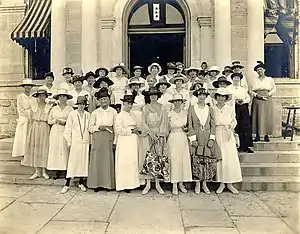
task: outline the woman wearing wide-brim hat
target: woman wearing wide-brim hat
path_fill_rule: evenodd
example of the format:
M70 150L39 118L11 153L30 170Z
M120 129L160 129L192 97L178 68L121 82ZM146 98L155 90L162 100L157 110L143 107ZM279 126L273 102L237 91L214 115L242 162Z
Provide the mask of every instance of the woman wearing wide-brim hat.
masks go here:
M56 94L52 98L58 101L58 105L53 107L50 112L48 120L48 125L52 125L50 133L49 142L49 152L47 166L47 170L57 170L56 177L53 179L58 179L60 176L60 171L67 171L68 155L67 145L63 135L64 131L66 122L69 115L71 111L73 111L72 107L68 106L67 101L68 100L72 99L72 95L71 95L65 90L58 90Z
M173 78L179 69L178 69L176 65L170 62L168 62L167 65L167 74L166 74L161 77L165 77L165 79L169 82L171 78ZM175 89L175 85L171 85L173 89L174 87Z
M83 89L83 83L85 79L85 77L80 75L75 75L74 77L73 75L72 82L74 86L74 89L69 91L69 95L70 93L73 97L72 99L68 101L68 104L73 107L74 107L76 101L79 96L86 96L88 100L88 102L91 98L90 93L87 91Z
M226 87L227 86L231 85L232 83L230 81L229 82L225 76L220 76L217 80L213 81L213 83L212 84L214 88Z
M187 75L188 79L188 81L186 85L186 89L187 87L188 91L194 82L198 77L198 75L200 71L198 68L192 66L190 67L185 70L185 74Z
M187 116L187 112L181 108L182 104L186 101L181 94L175 93L172 98L169 102L173 104L174 108L168 113L169 125L170 132L168 136L167 145L167 154L170 160L170 180L173 185L172 193L175 195L178 195L178 188L177 186L179 182L179 188L182 193L188 193L183 183L192 181L191 163L190 156L189 145L188 140L186 135L187 129L187 123L188 121Z
M49 179L46 169L48 160L49 148L49 140L50 128L48 124L48 119L49 115L52 105L45 102L46 98L53 95L43 88L39 88L32 96L38 99L36 102L32 103L31 108L31 118L32 124L28 132L27 140L26 145L27 145L24 157L22 161L22 165L26 166L35 167L35 173L28 179L35 179L41 175L40 168L42 168L42 175L45 179Z
M116 116L115 125L115 130L118 137L116 149L116 161L115 165L116 175L116 190L121 191L130 192L130 190L134 189L140 186L139 178L138 163L138 149L140 129L136 120L135 115L131 111L133 104L135 101L135 96L130 94L131 95L126 95L121 99L123 103L123 107L121 112Z
M254 134L256 134L254 141L259 141L261 136L264 136L264 141L269 142L269 137L273 132L273 111L274 105L272 97L276 91L275 81L272 78L265 75L265 66L263 62L258 61L258 64L254 67L254 71L257 71L258 77L253 78L253 84L251 88L250 93L253 97L252 108L251 107L252 113L252 130Z
M155 180L155 187L159 194L164 194L164 192L160 185L159 180L169 181L169 161L166 154L166 140L168 132L168 116L166 107L158 102L158 99L162 93L156 89L158 88L152 87L144 95L149 97L150 101L150 104L144 106L142 114L142 131L140 147L139 162L139 167L142 174L140 178L141 180L146 179L146 185L142 193L143 195L148 193L151 188L151 179L154 178Z
M203 83L203 81L199 79L196 79L193 84L190 88L190 102L191 102L190 106L194 106L198 101L198 97L194 95L194 92L200 90L198 89L204 88L206 91L207 89L203 87L205 86L203 85L207 83ZM205 101L206 104L211 105L212 103L212 101L210 96L207 96L206 100Z
M243 74L239 73L233 73L231 76L231 80L233 81L233 85L229 87L229 91L232 95L235 108L236 115L237 125L235 129L236 132L239 136L240 146L239 150L244 152L253 153L253 152L249 147L253 146L252 134L252 130L251 119L249 113L249 107L250 97L247 91L244 87L241 86L241 80L244 79Z
M146 79L142 77L142 73L144 69L142 66L141 66L138 65L134 66L132 70L133 74L133 77L130 78L138 78L141 83L142 83L141 85L141 89L144 90L149 88L147 84Z
M100 67L96 69L95 72L95 78L98 78L105 77L109 74L109 70L107 68L103 67Z
M241 86L247 90L248 93L249 88L247 80L245 76L245 74L243 74L242 70L244 67L245 66L241 65L241 62L239 61L233 61L232 63L231 70L232 68L232 73L241 73L243 75L244 79L241 80ZM228 80L232 82L230 75L226 77L229 79Z
M235 112L234 107L230 105L225 104L230 100L232 96L226 88L218 88L216 92L213 93L213 98L217 101L216 105L212 105L213 114L215 122L216 128L215 138L221 154L220 156L221 160L217 163L217 180L221 184L215 193L222 193L225 187L227 183L227 187L232 193L237 194L238 190L233 187L233 183L241 182L242 180L241 169L234 134L234 130L237 123L235 117Z
M70 67L65 67L62 72L62 76L64 77L64 81L58 86L58 90L60 90L65 89L69 91L73 89L74 89L74 87L72 83L72 77L74 74L74 72L72 68Z
M175 87L172 93L172 94L179 93L184 97L187 101L182 104L183 106L182 108L187 112L190 105L190 94L188 90L186 88L185 90L184 83L185 85L188 81L188 79L183 75L177 75L169 81L171 82L169 83L175 84Z
M220 73L220 67L216 66L211 66L207 72L208 76L208 89L209 91L214 90L215 90L215 88L212 83L217 79L217 77Z
M211 192L207 186L207 182L215 180L216 173L217 169L217 162L219 159L220 153L216 150L218 150L217 146L215 142L215 131L216 133L215 124L212 108L207 105L206 102L207 96L208 98L210 94L203 88L194 91L193 94L197 99L197 103L189 109L188 120L188 134L191 145L192 169L193 178L196 182L195 191L196 194L199 194L201 189L200 186L200 182L202 182L202 188L205 193L208 194Z
M172 103L171 103L168 101L172 99L172 94L170 90L171 84L171 82L170 84L165 76L162 76L158 81L155 86L161 93L161 95L159 99L158 98L158 103L159 103L165 106L166 107L168 112L170 111L172 107Z
M112 68L111 71L115 72L116 75L115 76L111 78L114 84L111 86L112 94L112 104L122 104L122 101L120 100L124 95L127 87L129 71L128 70L123 63L120 63ZM126 74L126 76L123 75Z
M31 104L35 101L30 94L32 89L35 85L32 79L24 79L21 85L19 86L23 88L23 93L17 95L17 108L18 116L17 123L14 140L12 152L12 157L23 157L25 153L25 149L28 130L29 126L30 112L30 108Z

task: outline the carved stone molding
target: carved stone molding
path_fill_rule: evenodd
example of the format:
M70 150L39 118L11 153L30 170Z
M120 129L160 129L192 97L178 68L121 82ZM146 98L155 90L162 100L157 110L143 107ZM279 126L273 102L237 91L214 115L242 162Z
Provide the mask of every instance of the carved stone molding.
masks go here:
M27 7L27 5L25 4L23 5L10 5L12 6L4 5L0 5L0 13L24 13Z
M200 27L207 26L205 27L210 26L212 25L212 18L209 16L200 16L202 17L197 17L198 26Z
M101 28L104 29L114 29L116 23L116 19L113 17L109 18L105 18L101 20Z

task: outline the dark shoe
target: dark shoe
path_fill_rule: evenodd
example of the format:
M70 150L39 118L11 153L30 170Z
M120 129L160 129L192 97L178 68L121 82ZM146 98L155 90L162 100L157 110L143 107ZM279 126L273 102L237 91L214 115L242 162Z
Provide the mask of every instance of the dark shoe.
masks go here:
M56 180L60 178L61 172L59 171L57 171L55 177L52 179Z
M247 149L244 149L244 152L250 153L254 153L254 151L249 148L245 148Z
M98 192L102 189L99 187L97 188L96 189L95 187L94 192Z
M125 193L129 193L132 192L128 189L125 189L124 191Z
M260 136L258 135L256 135L255 140L254 138L253 142L257 142L260 141Z
M240 148L236 149L239 151L237 152L242 152L245 151Z
M268 136L269 135L265 135L264 140L266 142L270 142L270 140Z

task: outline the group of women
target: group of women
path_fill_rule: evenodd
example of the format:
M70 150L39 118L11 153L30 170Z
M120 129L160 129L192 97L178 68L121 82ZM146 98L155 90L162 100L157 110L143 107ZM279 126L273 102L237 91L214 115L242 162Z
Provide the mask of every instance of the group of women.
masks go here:
M272 96L276 90L273 79L264 75L265 70L263 62L258 62L254 69L258 75L250 89L241 70L243 67L239 61L234 61L231 66L226 66L221 76L219 67L213 66L209 69L204 61L200 69L193 67L185 69L182 63L168 63L166 75L161 76L162 68L158 63L152 63L148 68L149 75L144 79L142 75L144 71L139 65L133 68L133 77L129 78L129 70L121 63L109 70L100 66L95 72L89 72L85 75L74 75L72 68L63 68L64 82L57 86L53 85L54 77L53 73L46 73L44 85L31 95L31 90L34 85L31 79L23 79L24 92L17 97L18 117L12 157L23 157L22 165L34 167L36 172L28 179L35 179L41 176L49 180L48 170L57 171L55 179L60 178L61 172L66 171L66 182L61 192L66 193L70 186L71 178L79 177L79 189L86 191L87 187L92 188L96 192L102 189L130 192L130 190L145 185L141 194L147 194L151 188L151 180L155 180L155 187L159 194L165 194L160 182L172 182L172 194L177 195L179 190L186 194L185 182L195 182L195 193L200 193L201 187L206 194L211 193L206 182L221 182L216 193L222 193L226 184L231 193L239 193L232 184L243 180L237 151L254 152L249 148L253 145L252 129L256 135L254 141L259 141L262 134L267 142L273 128L267 120L271 113ZM252 98L252 121L249 112L250 94Z

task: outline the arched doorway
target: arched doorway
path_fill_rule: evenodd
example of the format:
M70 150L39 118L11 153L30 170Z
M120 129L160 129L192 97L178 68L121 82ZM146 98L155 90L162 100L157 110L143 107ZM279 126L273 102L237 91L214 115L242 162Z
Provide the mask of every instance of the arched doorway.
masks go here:
M123 58L127 65L132 69L134 65L139 65L145 67L145 73L148 65L153 62L159 62L164 69L166 66L167 62L175 62L179 61L189 65L190 61L190 14L186 3L182 0L136 0L134 1L130 1L125 8L123 16L124 31Z

